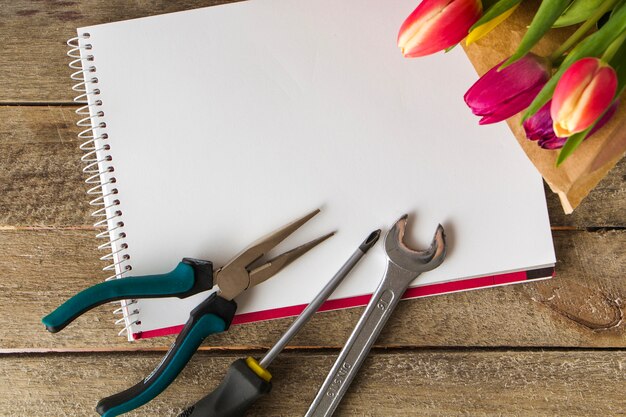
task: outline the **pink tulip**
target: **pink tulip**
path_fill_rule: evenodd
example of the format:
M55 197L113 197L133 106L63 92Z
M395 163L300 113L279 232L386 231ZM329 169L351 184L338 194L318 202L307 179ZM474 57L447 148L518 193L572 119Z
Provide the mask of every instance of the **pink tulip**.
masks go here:
M525 109L533 100L550 77L550 62L544 58L529 53L517 62L499 71L501 63L495 66L480 78L466 93L464 97L466 103L471 109L474 114L482 117L478 124L489 124L498 122L506 119Z
M527 138L534 141L538 141L538 145L545 149L558 149L562 148L568 138L566 137L558 137L553 130L553 122L550 114L551 100L536 113L531 117L524 121L523 126L525 130ZM585 140L591 136L608 122L616 112L618 105L617 99L596 124Z
M568 137L575 133L583 131L593 124L607 109L613 101L617 87L617 76L615 70L607 64L596 58L589 57L581 59L570 66L562 75L555 89L550 110L553 121L553 127L557 137Z
M480 18L482 10L482 2L478 0L423 0L404 22L399 31L397 42L404 57L418 57L428 55L448 48L460 42L468 33L470 27Z

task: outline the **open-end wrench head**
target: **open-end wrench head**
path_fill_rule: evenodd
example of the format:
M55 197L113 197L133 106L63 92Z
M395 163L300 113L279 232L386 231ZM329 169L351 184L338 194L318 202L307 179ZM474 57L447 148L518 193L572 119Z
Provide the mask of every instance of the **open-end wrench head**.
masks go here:
M438 225L433 239L429 248L421 251L410 248L404 243L404 236L408 218L407 213L400 218L388 232L385 239L384 247L389 260L398 266L406 270L418 273L429 271L438 267L445 260L446 251L445 234L442 226Z

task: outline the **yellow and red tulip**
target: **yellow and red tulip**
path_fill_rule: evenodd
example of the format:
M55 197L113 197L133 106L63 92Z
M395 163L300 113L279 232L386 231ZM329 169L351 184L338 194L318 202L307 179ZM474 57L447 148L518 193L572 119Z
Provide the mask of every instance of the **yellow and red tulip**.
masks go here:
M559 137L568 137L578 132L584 131L596 121L611 105L614 99L618 81L615 70L607 64L596 58L589 57L581 59L571 65L563 74L556 85L550 109L555 134Z
M460 42L468 33L469 28L479 19L482 11L482 4L480 0L423 0L404 22L401 27L398 35L397 42L404 57L419 57L435 53L446 49Z
M550 114L550 109L552 101L548 101L539 111L529 118L524 121L523 125L526 135L529 140L536 141L541 148L548 149L561 149L569 138L565 137L557 137L553 129L553 121ZM616 100L598 121L590 132L586 137L585 140L590 137L608 122L616 112L618 105L618 100Z

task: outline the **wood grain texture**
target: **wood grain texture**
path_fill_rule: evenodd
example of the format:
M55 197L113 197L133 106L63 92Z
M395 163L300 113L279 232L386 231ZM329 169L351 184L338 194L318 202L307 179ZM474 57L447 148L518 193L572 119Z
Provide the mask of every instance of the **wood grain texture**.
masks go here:
M626 353L607 351L554 351L544 352L470 351L466 352L418 350L388 353L378 352L368 358L335 415L344 416L608 416L623 415L626 406L624 368L626 364ZM0 384L0 416L61 416L94 415L93 407L100 398L125 389L147 375L160 358L154 354L132 354L15 356L0 358L0 380L12 382ZM247 416L302 416L336 357L336 352L312 354L282 354L271 366L274 384L272 392L257 403ZM171 387L157 399L127 416L177 416L180 411L210 391L218 383L226 369L238 356L197 354Z
M66 226L85 225L90 223L87 191L80 159L83 153L79 148L77 136L79 129L75 124L78 119L73 107L31 107L5 106L0 108L0 225L21 226Z
M129 3L123 0L103 2L97 0L77 1L52 0L42 1L18 0L5 3L0 11L0 37L3 41L0 50L0 103L59 102L70 103L75 95L70 86L66 41L69 37L74 36L76 27L209 6L229 2L228 0L190 0L171 2L155 0ZM0 224L53 225L62 225L81 220L89 225L88 208L78 211L72 209L59 213L59 218L52 218L50 213L54 210L69 207L54 207L60 204L49 198L56 192L62 191L65 201L79 201L73 193L83 185L70 186L67 190L38 188L21 177L4 177L0 174L1 184L17 180L18 185L10 190L0 189L13 203L10 207L0 205ZM589 227L603 227L624 226L624 203L626 192L623 180L626 174L626 164L623 160L586 200L584 204L571 216L562 215L557 197L548 191L547 198L553 225L558 226ZM36 199L15 198L18 190L42 191L41 197L50 203L50 207L44 210ZM32 216L32 218L13 218L17 212ZM4 133L2 124L7 120L0 116L0 132ZM560 37L566 36L568 30L559 30ZM21 211L19 204L31 204ZM38 130L39 134L46 136L45 130ZM485 49L486 44L482 41L478 44ZM0 155L5 154L5 149L0 149ZM50 119L41 122L51 124ZM76 120L71 114L72 123Z
M626 267L626 231L595 232L563 231L554 233L558 261L556 278L552 281L519 285L405 301L400 306L383 332L378 345L388 347L442 346L527 346L626 347L626 325L623 320L626 283L623 278ZM110 305L104 306L81 317L62 332L52 335L43 330L40 319L77 291L104 279L93 243L93 232L89 230L0 230L0 333L0 349L26 350L31 349L91 350L110 349L142 349L166 346L172 338L147 340L129 344L123 338L117 337ZM291 344L297 347L337 347L343 345L362 312L361 308L317 314ZM235 326L227 333L212 337L205 345L207 349L270 347L291 322L291 318L274 321Z
M80 1L54 0L39 1L23 0L3 2L0 12L0 37L2 44L0 51L0 102L71 102L75 94L70 88L69 76L72 72L68 67L69 60L66 55L67 49L66 40L76 35L76 28L91 25L190 9L231 2L227 0L186 0L173 2L164 0L146 0L130 2L123 0L102 1L94 0Z
M589 194L575 210L571 215L565 215L557 195L553 193L545 183L546 198L551 225L559 227L565 226L581 228L590 227L626 227L626 157L622 159L600 182Z
M77 291L104 279L97 252L79 158L75 106L1 106L2 103L70 103L73 98L65 41L75 34L75 27L214 5L228 0L138 1L14 0L0 6L0 232L0 416L61 416L94 415L93 407L99 398L126 388L148 374L162 356L171 337L130 344L116 334L110 305L84 315L60 334L52 335L43 329L39 319ZM626 227L626 161L621 162L570 217L563 215L558 200L548 189L546 193L552 226L579 229L553 232L558 260L556 280L402 302L340 408L336 416L482 416L625 415L626 326L624 322L626 230L591 232L585 229ZM276 388L249 416L302 416L362 311L358 308L316 315L272 366ZM215 386L232 360L270 346L291 323L291 318L233 327L228 333L211 338L168 391L132 416L149 415L173 416ZM614 348L577 351L573 348ZM32 354L52 350L67 352Z
M89 215L91 211L85 192L87 188L83 181L84 177L80 160L82 153L78 148L79 142L76 136L80 129L74 125L78 119L74 112L75 106L0 106L0 226L34 226L53 227L86 226L94 223ZM557 197L550 190L546 191L552 226L591 227L626 227L626 186L623 180L626 176L626 161L621 161L590 195L573 215L567 216L563 214Z

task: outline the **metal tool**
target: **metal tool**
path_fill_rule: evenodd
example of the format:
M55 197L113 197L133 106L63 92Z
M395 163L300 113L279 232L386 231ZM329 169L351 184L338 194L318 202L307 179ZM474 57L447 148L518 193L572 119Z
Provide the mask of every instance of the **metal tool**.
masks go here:
M386 235L384 246L388 259L386 272L360 319L304 417L330 417L336 409L370 350L410 283L423 272L429 271L436 268L443 262L446 252L445 237L443 227L439 225L429 248L424 251L416 251L407 247L403 241L408 215L404 215L400 218Z
M201 292L213 289L209 296L191 311L189 319L165 356L149 376L127 390L101 400L95 409L104 417L113 417L132 410L150 401L170 385L187 363L206 337L227 330L238 307L233 298L246 290L267 280L309 250L333 234L328 234L275 257L261 264L261 258L320 211L316 210L250 245L221 268L214 270L211 262L202 260L186 258L171 272L159 275L132 277L104 282L84 290L70 299L42 320L49 332L58 332L73 320L87 311L105 302L124 299L167 297L185 298Z
M372 232L353 254L296 319L271 349L258 362L252 357L237 360L230 366L224 379L216 389L193 405L182 412L178 417L234 417L243 416L246 410L256 401L271 390L271 382L272 376L267 368L288 343L294 337L332 293L369 249L376 243L382 231L377 230Z

